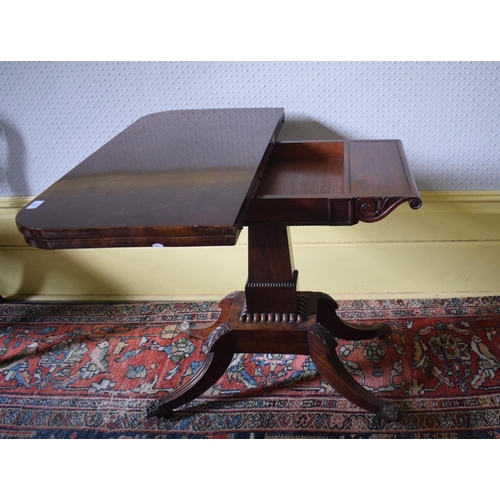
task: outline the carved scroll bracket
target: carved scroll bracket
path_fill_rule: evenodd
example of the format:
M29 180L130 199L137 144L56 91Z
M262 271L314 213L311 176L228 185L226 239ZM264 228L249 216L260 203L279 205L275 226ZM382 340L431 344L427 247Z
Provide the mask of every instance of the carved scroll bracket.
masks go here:
M367 222L375 222L384 218L397 207L403 203L408 201L412 209L417 209L421 207L422 203L421 198L391 197L367 197L365 198L356 198L354 208L355 217L360 221Z

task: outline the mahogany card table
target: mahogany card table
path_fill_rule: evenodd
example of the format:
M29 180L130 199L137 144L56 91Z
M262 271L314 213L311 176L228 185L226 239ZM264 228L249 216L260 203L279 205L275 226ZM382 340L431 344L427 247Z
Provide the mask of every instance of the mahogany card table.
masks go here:
M388 325L353 325L340 320L334 298L319 292L297 290L297 272L294 268L288 228L297 225L353 225L359 222L373 223L382 219L400 204L408 202L413 210L421 207L421 199L406 160L402 144L397 140L348 140L281 142L276 140L284 119L284 110L280 108L243 109L184 110L155 113L139 119L103 146L46 190L18 213L16 222L27 243L38 248L49 249L163 246L235 245L242 227L248 226L248 278L243 291L231 293L219 303L220 316L209 328L185 323L180 327L206 343L208 354L201 368L188 381L148 407L148 416L171 417L174 409L193 400L207 390L225 373L235 353L276 353L309 355L320 375L341 394L359 406L390 420L397 420L402 415L398 407L377 397L353 379L336 353L336 339L370 339L390 334Z

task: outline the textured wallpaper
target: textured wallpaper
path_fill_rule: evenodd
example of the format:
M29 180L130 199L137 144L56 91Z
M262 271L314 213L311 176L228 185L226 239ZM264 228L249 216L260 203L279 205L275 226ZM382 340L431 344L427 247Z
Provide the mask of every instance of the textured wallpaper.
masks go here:
M286 119L279 140L347 139L401 139L420 190L444 190L500 189L500 62L78 62L0 62L0 196L38 194L136 119L148 113L178 109L249 107L285 107Z

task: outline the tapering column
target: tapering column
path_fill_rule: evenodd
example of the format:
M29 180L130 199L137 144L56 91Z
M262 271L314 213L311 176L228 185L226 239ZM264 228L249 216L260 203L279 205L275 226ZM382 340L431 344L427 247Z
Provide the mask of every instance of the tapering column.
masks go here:
M297 272L293 268L293 259L292 250L289 238L289 229L283 225L257 225L248 226L248 246L249 250L248 271L248 278L245 288L247 307L248 313L297 313L297 294L296 290Z

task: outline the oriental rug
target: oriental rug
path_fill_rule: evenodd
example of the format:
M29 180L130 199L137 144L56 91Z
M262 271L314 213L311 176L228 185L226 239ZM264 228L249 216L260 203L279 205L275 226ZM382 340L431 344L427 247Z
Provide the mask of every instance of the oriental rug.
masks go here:
M210 323L218 317L217 303L149 302L112 303L10 302L0 304L0 437L7 438L339 438L500 438L500 296L457 299L339 301L339 313L343 319L355 323L389 322L393 333L382 340L358 341L339 341L338 352L345 366L361 384L402 409L403 417L400 422L386 422L354 405L339 395L320 377L308 356L256 354L237 354L226 374L204 395L179 409L173 419L146 418L145 409L148 404L170 392L196 372L206 354L201 341L191 338L179 328L181 322Z

